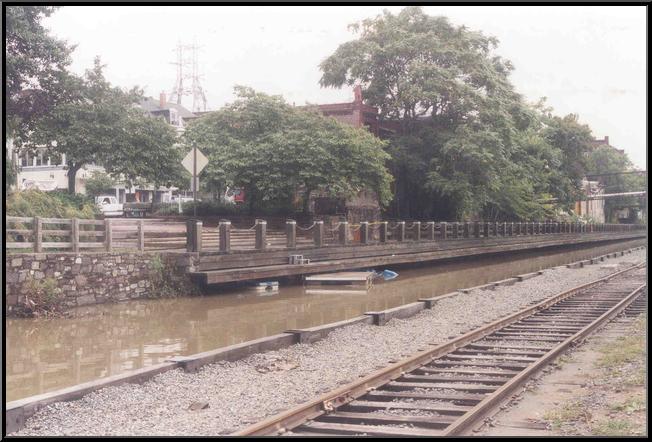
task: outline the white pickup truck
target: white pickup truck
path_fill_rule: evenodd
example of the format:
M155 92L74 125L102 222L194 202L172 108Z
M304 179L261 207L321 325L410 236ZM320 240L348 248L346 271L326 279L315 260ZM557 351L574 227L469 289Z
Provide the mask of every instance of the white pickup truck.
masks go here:
M119 203L116 197L109 195L99 196L95 197L95 202L105 217L116 216L124 216L124 211L123 204Z

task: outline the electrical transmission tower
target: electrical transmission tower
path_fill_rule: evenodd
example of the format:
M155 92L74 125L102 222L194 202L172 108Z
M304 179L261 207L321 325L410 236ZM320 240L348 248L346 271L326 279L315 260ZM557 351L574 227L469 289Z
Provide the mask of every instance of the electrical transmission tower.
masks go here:
M177 55L176 61L171 64L177 65L177 79L170 95L170 101L175 102L181 106L183 96L192 96L192 112L206 111L207 100L203 89L200 83L200 78L198 58L198 53L199 47L196 43L190 44L184 44L178 43L176 50ZM184 85L184 80L190 80L191 85L190 88Z

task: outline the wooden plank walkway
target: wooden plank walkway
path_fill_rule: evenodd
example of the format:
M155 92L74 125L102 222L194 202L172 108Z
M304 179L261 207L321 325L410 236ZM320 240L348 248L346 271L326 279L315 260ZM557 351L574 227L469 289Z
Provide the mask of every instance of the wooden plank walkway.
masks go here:
M646 234L644 230L639 232L592 234L548 235L524 237L515 237L437 241L362 246L356 245L315 248L301 250L301 254L310 259L310 264L289 264L289 255L295 254L297 250L241 252L224 254L216 253L200 253L199 262L193 275L202 284L214 284L241 281L258 280L298 275L311 275L328 272L344 271L400 264L433 261L468 256L564 246L578 244L598 244L607 242L632 240L637 239L645 240Z

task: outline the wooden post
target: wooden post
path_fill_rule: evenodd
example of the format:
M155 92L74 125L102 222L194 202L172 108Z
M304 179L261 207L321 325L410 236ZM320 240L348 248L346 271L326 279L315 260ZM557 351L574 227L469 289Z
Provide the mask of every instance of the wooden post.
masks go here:
M264 250L267 248L266 235L266 220L257 220L255 226L255 250Z
M484 225L484 237L487 238L489 237L490 231L490 224L489 222L485 222Z
M34 252L38 253L42 252L42 221L40 217L35 217L33 218L34 246Z
M381 222L379 228L379 239L380 243L386 243L387 241L388 227L388 222L384 221L386 222Z
M296 220L286 220L286 246L288 249L292 249L296 248Z
M346 221L342 221L344 222L340 222L339 229L339 244L344 245L348 244L348 222Z
M454 222L453 225L453 238L457 239L459 236L459 224L458 222Z
M111 219L106 219L104 220L105 224L105 248L107 252L110 252L112 248L112 234Z
M463 235L464 238L469 238L470 236L470 227L469 222L464 222Z
M360 243L364 245L368 244L369 242L369 223L366 221L362 221L364 222L360 222Z
M400 221L401 222L398 222L397 230L398 228L397 237L397 241L402 242L405 240L405 223L404 221Z
M202 248L202 221L191 219L187 221L187 231L186 235L187 241L187 252L200 252ZM141 228L141 226L144 220L140 220L139 227L139 237L140 239L140 232L145 230ZM144 234L142 238L143 250L144 248ZM139 239L139 249L141 240Z
M514 222L512 222L510 223L509 236L514 236Z
M441 222L440 225L440 235L441 239L446 240L448 236L447 227L448 224L445 222Z
M414 241L420 241L421 239L421 222L416 221L413 224Z
M78 218L74 218L72 219L71 230L72 251L76 253L79 251L79 220Z
M321 247L323 246L324 234L324 225L323 221L315 221L314 232L314 243L316 247Z
M219 248L220 252L229 253L230 251L230 239L231 221L220 221L218 226L219 234Z
M142 252L143 251L145 250L144 231L144 220L140 219L138 223L138 250Z
M433 241L435 240L435 223L431 221L427 223L427 239Z
M474 237L476 238L480 238L480 223L477 221L475 221L474 224Z
M493 225L493 232L496 237L499 235L499 224L498 222L494 222Z
M190 219L186 221L186 248L187 252L192 252L195 250L193 250L195 242L194 235L195 237L195 220Z

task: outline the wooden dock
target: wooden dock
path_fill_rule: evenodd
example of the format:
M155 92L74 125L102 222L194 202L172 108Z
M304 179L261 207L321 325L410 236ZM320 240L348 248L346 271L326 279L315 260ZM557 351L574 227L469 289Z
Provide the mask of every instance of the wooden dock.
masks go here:
M335 273L328 273L309 276L305 277L305 283L308 285L361 285L366 287L367 289L371 287L373 278L374 278L375 274L374 272L339 272Z
M299 275L321 275L329 272L348 271L356 269L387 268L401 264L409 264L419 262L434 262L445 259L529 250L540 250L553 247L562 247L586 244L596 245L627 241L646 241L646 231L575 234L556 234L477 238L459 238L441 241L410 241L363 245L355 244L306 248L302 248L299 253L311 261L303 264L289 264L289 255L298 254L297 249L277 249L251 251L235 250L228 252L200 252L192 276L201 284L216 284L252 280L276 280L283 277Z

